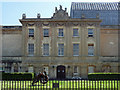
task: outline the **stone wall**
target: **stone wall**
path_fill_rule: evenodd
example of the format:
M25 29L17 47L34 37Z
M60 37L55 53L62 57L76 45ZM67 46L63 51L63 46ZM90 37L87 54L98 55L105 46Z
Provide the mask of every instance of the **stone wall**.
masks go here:
M116 29L101 29L101 34L100 39L101 43L100 41L101 51L101 56L118 56L118 30Z
M3 34L2 39L3 40L2 43L2 50L3 48L2 52L3 56L21 56L22 48L22 35L20 34Z

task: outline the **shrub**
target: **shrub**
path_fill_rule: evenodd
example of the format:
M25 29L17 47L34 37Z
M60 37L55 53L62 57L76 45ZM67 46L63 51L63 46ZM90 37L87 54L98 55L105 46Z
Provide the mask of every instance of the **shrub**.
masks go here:
M100 79L105 80L105 79L109 80L114 79L120 79L120 73L92 73L88 74L88 79L92 79L93 81L93 79L97 80Z
M17 73L4 73L3 71L2 76L2 80L32 80L34 77L34 73L21 72Z

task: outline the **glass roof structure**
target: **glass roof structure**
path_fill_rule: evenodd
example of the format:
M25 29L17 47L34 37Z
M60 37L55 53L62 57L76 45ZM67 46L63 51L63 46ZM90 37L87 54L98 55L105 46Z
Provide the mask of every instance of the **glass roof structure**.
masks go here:
M119 3L117 2L72 2L71 6L70 17L73 18L81 18L82 14L83 16L84 14L85 18L96 18L97 15L99 15L99 17L102 21L101 25L118 25L118 17L119 17L118 13Z

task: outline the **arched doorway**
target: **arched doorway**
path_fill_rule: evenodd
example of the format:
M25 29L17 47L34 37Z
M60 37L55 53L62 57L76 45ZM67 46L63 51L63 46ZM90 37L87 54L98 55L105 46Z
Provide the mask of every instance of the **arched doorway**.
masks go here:
M57 66L57 79L65 79L66 75L65 74L65 66L59 65L61 66Z

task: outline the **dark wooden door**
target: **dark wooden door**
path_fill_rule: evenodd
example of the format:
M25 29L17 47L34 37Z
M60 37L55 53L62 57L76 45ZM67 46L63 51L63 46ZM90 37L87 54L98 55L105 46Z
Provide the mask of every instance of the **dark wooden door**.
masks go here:
M65 66L60 65L60 66L57 67L57 79L65 79L66 75L65 74Z

